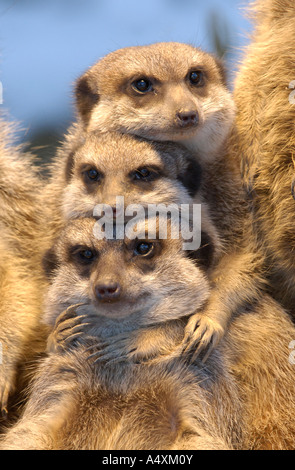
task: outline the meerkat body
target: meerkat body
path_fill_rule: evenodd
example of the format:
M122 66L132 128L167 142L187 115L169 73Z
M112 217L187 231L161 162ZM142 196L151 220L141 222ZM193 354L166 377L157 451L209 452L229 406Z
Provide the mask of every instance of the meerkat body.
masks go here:
M93 234L96 220L84 219L74 221L68 225L46 259L52 283L48 293L45 320L55 326L48 343L48 357L42 361L33 383L30 398L22 418L1 440L1 449L86 450L175 450L250 449L257 450L294 449L295 371L289 360L289 344L295 333L295 328L283 310L266 295L236 315L222 342L212 354L205 365L199 360L191 361L187 354L178 355L178 346L182 341L188 316L194 313L193 305L200 309L210 294L209 283L196 255L193 262L185 255L180 240L151 240L141 235L137 240L97 240ZM142 232L146 235L146 221Z
M182 340L187 316L203 305L209 294L209 284L204 271L198 265L198 260L192 261L183 254L181 240L146 239L146 221L140 221L144 228L136 240L97 240L93 234L96 221L92 219L82 219L69 223L47 259L48 266L53 270L46 304L45 321L56 326L49 340L49 355L40 366L24 416L2 441L1 449L111 449L115 450L190 449L228 449L238 442L241 421L235 383L227 372L221 357L217 356L211 365L200 367L186 363L185 357L167 356ZM112 363L98 355L106 351L101 345L115 335L119 335L121 339L113 343L115 350L120 341L133 352L133 360L127 359L118 350ZM81 330L77 347L65 347L69 338ZM84 303L81 307L70 307L77 302ZM230 413L231 420L224 419Z
M295 141L294 124L295 120L294 85L295 76L294 69L295 53L293 45L295 37L295 3L291 0L268 0L256 2L253 7L253 14L255 18L255 29L251 43L248 47L237 76L234 95L238 110L237 117L237 127L239 138L236 150L237 158L241 160L244 179L252 194L256 235L264 246L271 292L289 311L294 318L295 287L294 228L294 180L295 170L294 165Z
M42 249L43 237L42 212L40 193L41 187L39 179L33 169L31 158L13 144L13 129L1 119L0 126L0 225L1 238L0 249L1 254L0 269L0 337L1 349L0 380L0 402L3 415L7 413L8 399L14 391L24 387L24 378L29 375L29 371L32 367L31 361L36 358L38 353L45 349L45 331L40 322L42 310L42 298L45 281L42 269ZM17 396L18 402L21 397Z
M262 293L258 302L248 307L234 319L225 338L219 349L230 364L229 369L236 380L240 391L239 396L243 409L243 419L244 441L241 447L247 450L294 450L295 424L294 420L295 406L295 367L291 355L294 336L294 326L286 311L282 309L280 305L267 295Z

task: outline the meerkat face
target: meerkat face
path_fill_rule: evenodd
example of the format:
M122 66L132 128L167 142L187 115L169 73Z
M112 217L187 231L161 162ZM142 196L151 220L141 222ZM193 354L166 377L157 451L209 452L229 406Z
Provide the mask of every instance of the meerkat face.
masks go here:
M71 163L67 165L68 171L62 202L65 219L82 216L92 216L96 204L107 204L118 211L117 196L124 197L124 205L137 204L144 206L163 203L188 204L192 202L192 198L199 188L201 181L201 166L191 158L189 152L179 145L166 143L155 143L142 140L132 136L108 133L103 135L88 134L84 144L70 157Z
M204 304L209 294L209 287L206 275L202 266L201 255L199 262L197 251L194 255L194 261L183 251L181 239L159 239L158 235L152 239L147 238L147 221L139 222L138 235L135 239L126 238L118 240L97 239L94 234L96 219L84 218L70 222L51 252L45 257L45 267L52 276L52 281L47 300L45 320L53 325L58 315L71 305L82 303L88 304L91 314L94 316L123 321L132 319L140 324L149 324L189 315ZM208 248L208 238L205 244Z
M231 127L235 113L235 107L231 96L226 87L224 71L220 62L211 55L189 45L177 43L159 43L148 46L143 46L121 49L108 55L87 71L77 82L76 91L78 110L87 130L115 131L132 134L152 140L181 142L200 153L205 153L207 158L218 149L225 139Z

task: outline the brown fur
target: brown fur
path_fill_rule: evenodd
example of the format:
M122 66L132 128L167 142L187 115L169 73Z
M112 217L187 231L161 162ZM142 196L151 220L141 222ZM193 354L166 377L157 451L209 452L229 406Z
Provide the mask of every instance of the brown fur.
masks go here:
M154 266L147 278L139 271L141 265L137 260L130 267L125 249L122 253L122 241L96 241L92 234L95 221L85 219L72 222L55 247L55 269L49 294L47 317L51 324L63 309L78 301L88 305L72 307L58 317L49 345L49 356L42 363L32 387L32 393L23 417L1 440L1 449L34 449L169 450L226 449L281 450L294 449L295 369L289 362L289 343L295 336L295 329L283 310L266 295L235 317L224 339L210 357L205 366L198 360L190 364L188 354L171 354L182 340L187 316L193 313L192 305L201 307L209 292L205 274L183 254L179 241L164 240L161 251L148 261ZM131 306L131 313L125 306L126 296L117 302L117 309L111 304L98 303L93 296L93 284L104 275L100 268L107 262L108 275L117 275L118 259L128 281L123 287L128 299L142 292L143 286L152 285L151 298L145 298L146 308L141 305L137 311ZM82 273L76 260L67 258L71 245L96 249L101 254L93 262L87 275ZM124 357L120 348L122 344L133 353ZM112 348L106 346L110 335ZM154 295L157 299L156 303L150 302Z
M88 70L77 82L76 91L79 123L85 133L99 130L104 132L110 130L162 141L170 140L181 143L191 150L196 161L201 162L203 167L203 183L200 189L199 198L208 207L224 243L224 254L213 276L215 288L205 310L191 319L187 327L185 343L192 348L198 345L198 351L208 347L216 346L223 335L235 310L257 296L257 291L263 284L261 266L263 256L261 250L257 250L250 225L248 209L237 168L237 163L231 154L231 149L227 144L228 133L236 134L232 124L235 116L235 106L226 85L226 79L223 65L212 56L189 45L177 43L159 43L148 46L143 46L121 49L106 56ZM177 114L184 109L192 111L197 110L200 119L197 125L187 127L180 126ZM136 91L135 83L140 79L148 80L152 86L149 92L143 93ZM191 84L189 78L190 71L202 71L204 79L197 87Z
M127 239L114 241L96 240L93 236L95 220L83 219L71 223L63 233L54 249L56 265L48 295L46 319L51 325L64 309L78 302L87 304L79 309L72 307L60 316L51 338L49 357L41 364L24 416L2 441L2 449L101 449L123 450L197 449L205 446L209 449L226 449L238 444L241 422L236 388L219 354L208 366L189 365L183 357L167 355L182 340L186 316L202 306L209 294L209 287L205 275L196 264L184 256L181 240L149 240L156 245L151 258L136 256L134 243ZM106 303L95 295L95 288L107 276L121 284L121 296L115 302ZM99 358L99 354L107 352L101 345L115 335L125 336L126 346L133 349L135 363L122 357L118 341L114 342L115 355L112 361L105 355ZM72 247L94 250L97 255L86 267ZM83 334L80 338L81 345L71 351L66 345L69 339L79 331ZM143 221L143 236L136 241L145 240L145 221ZM90 346L92 351L85 351L85 345ZM86 358L95 351L91 361ZM149 266L147 273L143 268L144 264Z
M48 228L52 240L57 236L64 222L73 217L92 215L94 207L99 203L108 203L113 207L117 196L124 196L126 204L171 203L202 203L204 220L211 219L222 240L222 244L216 252L215 261L220 261L212 276L215 287L206 310L192 318L187 328L187 335L184 346L200 346L199 351L209 346L212 338L215 346L224 333L234 311L245 303L257 296L262 283L260 270L260 256L251 251L250 243L251 231L247 202L242 187L238 168L224 150L219 159L207 164L205 169L201 169L191 153L178 144L146 141L137 137L112 133L104 134L91 133L81 134L77 139L77 126L66 137L65 143L53 164L51 180L43 195L48 207L48 220L52 222ZM160 176L151 183L134 183L130 176L135 170L148 166L161 168ZM95 184L85 181L85 171L91 168L98 170L102 176L101 181ZM210 232L208 225L204 230ZM216 249L219 241L215 239Z
M226 87L225 73L222 64L212 56L199 49L186 44L176 43L157 43L147 46L141 46L121 49L109 54L88 70L77 82L76 91L78 109L82 124L87 131L117 132L131 134L153 140L180 142L197 153L200 160L208 161L217 157L231 128L235 112L235 108L229 92ZM152 84L148 92L139 92L134 84L142 79ZM193 71L202 75L196 84L191 83L190 75ZM189 118L179 119L181 113L197 116L193 122Z
M290 349L289 344L293 340L295 332L294 326L285 311L275 302L266 295L261 297L258 303L250 307L233 321L224 345L224 355L230 362L230 368L240 388L240 399L243 403L244 429L245 433L242 448L252 450L295 450L295 423L294 419L295 405L295 366L289 362Z
M45 228L42 224L42 210L40 194L41 188L40 178L34 169L31 157L15 146L13 140L13 128L1 120L0 127L0 226L1 235L0 250L1 255L0 268L0 340L3 352L0 368L0 403L2 411L6 416L7 411L8 399L15 390L19 391L24 388L29 373L33 366L32 362L45 346L44 326L41 326L40 320L42 309L42 295L44 283L41 261L43 232ZM21 398L17 393L15 398L18 402Z
M71 170L66 178L62 173L63 182L58 181L57 185L63 186L63 193L61 197L62 215L65 220L81 216L92 216L94 208L99 202L115 207L117 196L124 196L125 206L137 203L143 205L163 203L168 204L191 204L201 184L202 178L202 169L194 160L186 149L172 144L146 141L131 136L112 133L99 135L89 133L82 144L73 155ZM96 169L100 175L99 180L94 182L87 178L86 172L91 169ZM141 169L147 169L150 173L150 177L139 179L135 177ZM60 166L60 162L56 163Z
M264 247L272 293L290 312L294 318L295 286L295 259L294 255L295 239L294 212L295 204L292 194L294 195L294 175L295 135L294 131L295 113L295 105L288 102L292 91L289 87L290 82L295 80L294 66L295 60L294 42L295 38L295 3L291 0L262 0L254 3L253 14L255 21L255 29L251 43L247 49L238 74L235 86L235 100L238 108L237 125L239 140L236 149L237 160L241 158L244 179L252 194L256 235Z

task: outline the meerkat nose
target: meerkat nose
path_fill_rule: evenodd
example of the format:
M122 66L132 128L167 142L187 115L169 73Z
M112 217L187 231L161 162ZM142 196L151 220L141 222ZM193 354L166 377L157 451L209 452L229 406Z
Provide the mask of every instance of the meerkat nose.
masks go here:
M199 115L197 111L195 110L189 110L191 111L184 110L180 110L176 115L178 123L181 127L190 127L195 126L198 124L199 120Z
M110 280L104 280L106 281L102 282L95 287L95 294L98 300L102 301L103 302L110 302L114 301L119 300L121 291L121 288L119 284Z

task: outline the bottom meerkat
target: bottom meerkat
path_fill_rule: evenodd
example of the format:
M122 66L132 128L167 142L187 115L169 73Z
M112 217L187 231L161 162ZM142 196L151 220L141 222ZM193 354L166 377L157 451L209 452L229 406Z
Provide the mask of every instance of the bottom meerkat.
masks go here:
M15 427L10 430L1 445L2 449L154 449L229 449L240 436L240 411L231 412L230 431L225 417L232 409L232 398L237 405L236 387L219 356L211 365L199 367L186 363L186 358L168 355L183 337L187 316L203 306L210 292L209 284L196 252L193 260L185 256L182 247L182 240L150 240L145 236L146 220L136 240L96 240L92 233L96 222L91 218L71 222L45 261L53 272L47 300L45 319L51 326L60 315L49 341L49 356L42 363L33 385L31 396L23 417ZM119 356L119 362L99 358L100 343L116 335L116 342L123 342L134 354L134 361ZM76 338L80 343L77 349L63 349ZM222 406L223 418L214 412ZM78 303L85 304L79 308L70 306ZM220 404L213 406L214 399Z
M52 273L45 320L55 328L48 342L48 357L42 362L32 386L31 396L22 418L1 440L1 449L54 449L149 450L238 449L294 449L295 369L289 361L289 344L295 337L295 329L285 312L265 294L254 305L250 305L234 318L224 339L205 364L198 359L192 363L188 354L178 355L177 346L182 340L188 318L194 311L192 305L201 308L210 295L210 286L196 252L193 260L183 251L180 240L148 240L143 236L135 240L98 240L93 236L94 220L85 219L72 222L64 232L45 262ZM122 346L127 354L122 356Z

